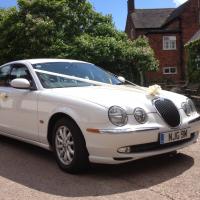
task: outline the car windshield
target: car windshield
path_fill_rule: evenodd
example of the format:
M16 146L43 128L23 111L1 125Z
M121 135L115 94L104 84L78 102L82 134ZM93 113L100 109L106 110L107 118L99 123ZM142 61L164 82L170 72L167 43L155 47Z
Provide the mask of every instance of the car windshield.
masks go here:
M104 83L108 84L117 85L119 85L123 83L114 75L92 64L86 63L72 62L74 63L66 62L51 62L47 63L41 63L35 64L33 65L34 69L39 70L61 74L75 77L80 78L87 80L95 81ZM39 78L44 88L54 88L75 87L80 87L89 86L93 85L93 84L82 81L70 79L66 77L64 77L57 75L45 73L41 73L40 71L36 71Z

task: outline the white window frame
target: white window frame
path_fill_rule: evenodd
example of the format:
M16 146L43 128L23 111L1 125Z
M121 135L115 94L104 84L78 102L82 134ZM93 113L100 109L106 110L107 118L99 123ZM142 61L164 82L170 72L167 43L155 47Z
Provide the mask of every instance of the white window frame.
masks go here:
M177 67L164 67L163 70L163 74L168 75L173 75L179 73L177 71ZM171 69L175 69L175 72L171 72ZM168 68L169 72L164 71L167 70Z
M176 40L177 42L176 36L163 36L163 50L176 50L177 49Z

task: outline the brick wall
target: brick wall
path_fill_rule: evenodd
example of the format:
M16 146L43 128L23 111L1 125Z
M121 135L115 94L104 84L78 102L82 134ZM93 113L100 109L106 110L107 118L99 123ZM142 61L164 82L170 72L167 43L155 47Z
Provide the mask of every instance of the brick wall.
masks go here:
M130 15L128 15L127 18L126 26L125 31L130 39L132 39L137 38L136 33L136 31L132 22Z
M150 82L157 81L159 82L163 80L164 79L170 79L174 81L181 80L181 70L180 63L181 65L180 58L180 33L172 34L166 33L168 34L153 34L147 35L149 39L151 47L153 48L155 53L155 57L159 60L160 64L159 71L157 72L150 72L146 73L147 80ZM177 49L175 50L163 50L163 36L176 36L177 42ZM169 74L163 74L163 68L165 67L177 67L177 74L173 74L167 75Z

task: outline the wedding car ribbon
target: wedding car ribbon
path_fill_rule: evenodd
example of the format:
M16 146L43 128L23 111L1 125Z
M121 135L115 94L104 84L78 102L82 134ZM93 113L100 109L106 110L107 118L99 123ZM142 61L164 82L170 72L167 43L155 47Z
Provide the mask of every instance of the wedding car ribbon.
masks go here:
M81 78L73 76L61 74L59 73L51 72L43 70L35 69L35 72L41 73L49 75L61 77L72 80L80 81L86 83L92 84L95 85L100 86L115 87L111 84L106 83L90 80L85 78ZM158 85L155 85L151 86L148 88L144 88L140 86L136 85L130 82L132 84L133 84L134 88L138 90L143 91L148 93L148 95L150 95L154 96L160 93L161 89L162 88Z
M111 84L104 83L100 82L87 79L77 77L68 75L60 74L61 73L50 72L48 71L35 69L35 72L41 73L49 75L56 76L69 79L72 80L80 81L82 82L89 83L94 85L103 86L110 86Z

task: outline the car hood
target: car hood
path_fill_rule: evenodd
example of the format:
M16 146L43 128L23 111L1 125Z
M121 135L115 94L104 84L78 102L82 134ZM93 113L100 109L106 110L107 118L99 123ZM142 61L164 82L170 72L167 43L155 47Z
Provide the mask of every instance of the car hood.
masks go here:
M91 86L89 87L66 88L52 89L50 90L51 94L54 94L58 96L66 96L66 98L74 98L82 100L85 100L102 106L108 108L115 105L123 108L129 113L133 113L133 111L136 107L140 107L145 109L148 112L154 112L156 111L153 105L152 101L158 97L162 98L166 98L172 101L177 107L177 108L181 108L181 104L186 101L186 97L185 96L174 93L167 91L161 90L158 95L149 95L148 92L148 88L141 87L135 86Z

